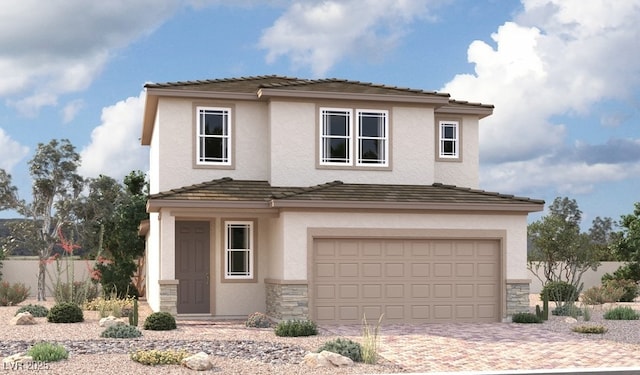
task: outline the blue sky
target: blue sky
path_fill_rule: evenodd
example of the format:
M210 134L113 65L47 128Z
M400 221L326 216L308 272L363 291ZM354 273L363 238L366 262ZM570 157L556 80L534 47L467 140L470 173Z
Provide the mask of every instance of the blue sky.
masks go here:
M80 173L87 178L104 174L120 179L133 169L147 170L147 149L139 145L145 83L275 74L308 78L340 78L450 93L453 98L496 105L494 115L481 121L481 188L551 201L559 195L577 199L587 227L595 216L618 218L632 212L634 202L640 201L640 22L640 1L572 0L341 0L329 1L113 0L104 2L24 0L3 5L0 15L0 167L11 174L22 198L30 198L30 181L27 164L37 146L56 138L69 138L83 157ZM13 213L4 211L0 217L11 217Z

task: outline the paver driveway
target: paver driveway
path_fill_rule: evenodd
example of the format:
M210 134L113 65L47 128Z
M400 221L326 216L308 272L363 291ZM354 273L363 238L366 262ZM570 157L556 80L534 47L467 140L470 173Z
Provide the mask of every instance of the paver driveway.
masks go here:
M381 341L380 354L386 359L401 365L409 372L427 372L554 369L613 367L636 367L640 371L640 345L620 343L566 332L556 332L542 329L536 325L505 323L489 323L487 324L458 324L386 325L381 328ZM361 326L326 326L322 328L336 335L348 337L361 337Z

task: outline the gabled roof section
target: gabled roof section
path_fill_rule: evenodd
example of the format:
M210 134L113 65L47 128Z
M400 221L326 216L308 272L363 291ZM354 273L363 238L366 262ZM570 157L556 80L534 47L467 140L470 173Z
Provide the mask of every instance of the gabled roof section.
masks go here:
M427 104L437 109L442 107L449 108L445 113L457 113L474 114L484 117L492 113L493 105L473 104L451 100L449 94L430 91L341 79L304 79L274 75L259 76L161 83L145 83L146 95L141 142L144 146L150 144L159 97L211 98L233 100L262 100L304 98L312 100L328 99Z
M196 208L200 207L251 208L257 209L262 208L346 209L413 210L480 211L501 211L534 212L543 210L544 201L442 184L422 185L353 184L337 181L306 187L273 187L266 181L236 180L229 177L156 194L149 196L148 209L151 213L164 207Z

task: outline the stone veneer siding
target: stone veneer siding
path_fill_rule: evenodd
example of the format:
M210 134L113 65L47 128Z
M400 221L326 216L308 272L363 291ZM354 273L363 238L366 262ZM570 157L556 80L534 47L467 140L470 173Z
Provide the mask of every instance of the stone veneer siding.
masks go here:
M511 316L515 313L522 312L528 312L530 307L529 299L530 281L509 282L509 280L506 285L506 310L507 316Z
M168 312L174 316L178 315L177 314L177 300L178 280L159 280L160 290L160 303L159 310L163 312Z
M308 302L308 285L299 283L289 284L285 282L275 282L265 281L266 293L266 314L272 318L279 320L304 319L309 319Z

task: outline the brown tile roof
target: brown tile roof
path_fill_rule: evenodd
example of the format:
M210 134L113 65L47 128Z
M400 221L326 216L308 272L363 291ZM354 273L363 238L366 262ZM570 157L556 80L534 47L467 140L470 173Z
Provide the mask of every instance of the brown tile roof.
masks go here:
M154 194L149 197L150 201L161 207L166 201L199 202L251 202L267 204L271 207L286 206L311 207L317 203L334 204L338 207L355 203L401 205L411 208L411 206L429 205L433 208L441 205L470 207L475 205L484 207L495 206L521 211L541 211L545 201L539 200L436 183L432 185L359 184L354 184L335 181L308 187L273 187L266 181L244 180L234 180L229 177Z
M212 91L223 92L257 93L261 89L280 89L317 92L334 92L360 94L399 95L413 95L434 96L448 98L449 94L423 90L390 86L379 84L333 78L329 79L303 79L273 75L244 77L235 78L189 81L161 83L157 84L150 83L145 85L145 88L167 88L177 90Z

